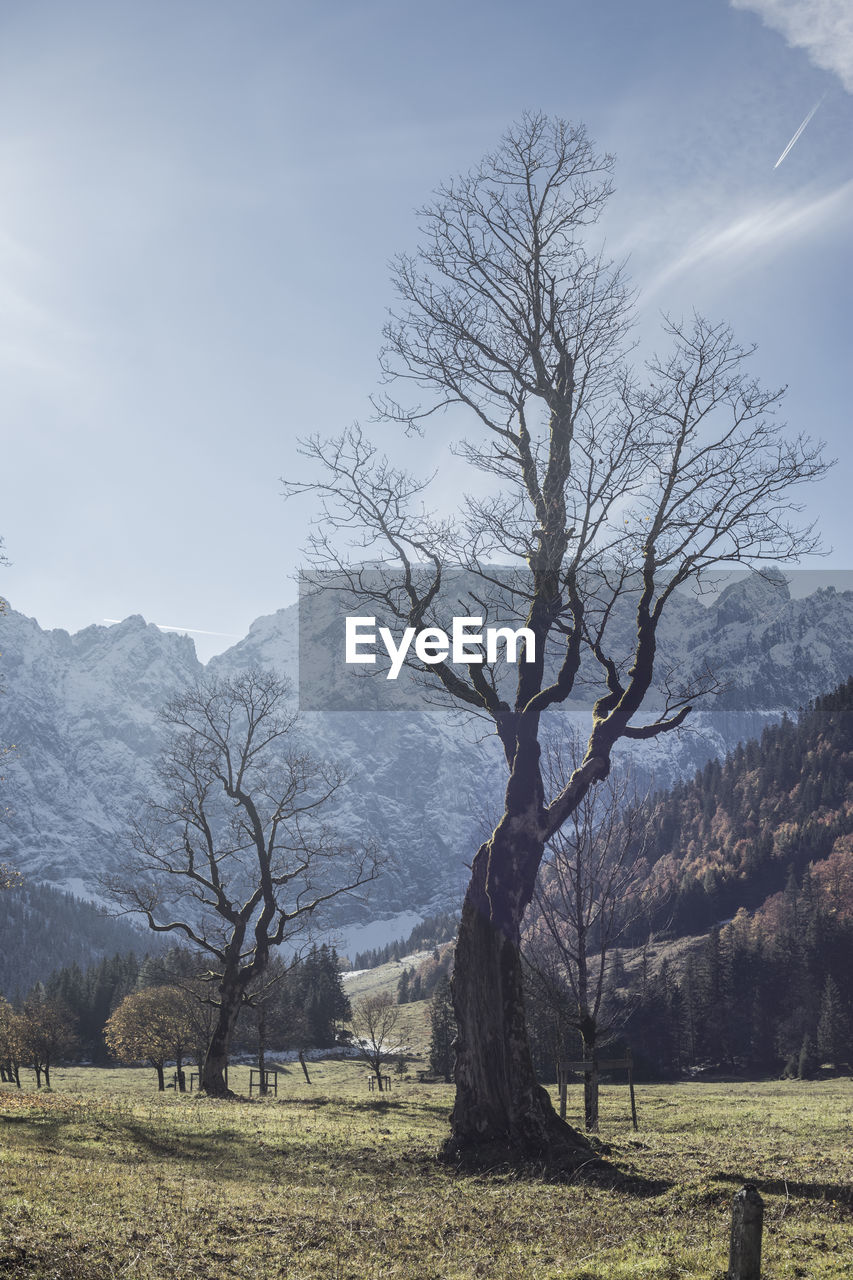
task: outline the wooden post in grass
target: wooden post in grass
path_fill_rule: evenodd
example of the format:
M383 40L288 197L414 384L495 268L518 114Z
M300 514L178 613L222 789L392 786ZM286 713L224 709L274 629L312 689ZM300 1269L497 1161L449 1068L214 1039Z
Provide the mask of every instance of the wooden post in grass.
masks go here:
M762 1198L754 1184L747 1184L733 1197L728 1280L760 1280L760 1265L764 1207Z
M629 1046L626 1050L626 1059L630 1097L632 1120L633 1128L636 1133L638 1126L635 1097L633 1078L633 1058L631 1050Z
M567 1103L568 1071L565 1063L560 1063L558 1067L558 1081L560 1104L560 1120L566 1121Z

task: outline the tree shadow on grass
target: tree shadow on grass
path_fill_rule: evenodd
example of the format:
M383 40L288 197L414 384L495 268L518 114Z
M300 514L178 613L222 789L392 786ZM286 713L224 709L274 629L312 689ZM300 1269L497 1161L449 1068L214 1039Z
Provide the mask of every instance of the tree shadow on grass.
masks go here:
M394 1143L384 1150L384 1133L345 1135L338 1146L333 1133L306 1140L299 1130L290 1139L286 1131L274 1138L225 1124L207 1132L187 1130L176 1134L161 1126L132 1117L111 1115L101 1123L85 1122L81 1128L80 1116L40 1115L36 1124L18 1126L15 1145L36 1155L45 1152L74 1161L90 1161L95 1154L106 1178L110 1166L173 1164L177 1173L196 1169L209 1181L245 1181L269 1184L272 1174L286 1179L289 1171L297 1169L321 1181L332 1167L351 1167L360 1174L386 1180L390 1174L412 1176L417 1168L434 1164L430 1157L417 1158L415 1152L402 1153Z
M853 1185L830 1182L805 1182L793 1180L771 1179L748 1179L738 1174L718 1171L711 1175L713 1179L736 1184L741 1187L746 1181L752 1181L760 1192L780 1195L784 1197L800 1197L805 1199L831 1201L853 1207Z
M588 1160L578 1162L574 1167L555 1166L533 1160L516 1163L504 1161L480 1169L464 1168L454 1171L456 1177L478 1183L499 1182L537 1182L545 1184L569 1186L584 1186L639 1199L647 1199L664 1195L671 1190L674 1184L671 1180L647 1177L632 1170L624 1170L592 1154ZM440 1163L437 1156L431 1163Z
M105 1113L101 1119L47 1110L2 1118L21 1127L31 1126L26 1145L33 1149L50 1149L74 1159L91 1159L94 1150L105 1167L148 1159L154 1162L172 1162L180 1168L198 1166L209 1180L231 1181L234 1177L267 1183L271 1180L271 1137L225 1123L205 1132L190 1129L175 1133L152 1118L146 1121L130 1115ZM288 1168L315 1169L319 1178L332 1166L350 1166L362 1176L394 1177L447 1176L480 1182L517 1181L585 1185L640 1199L662 1195L674 1184L663 1179L645 1177L607 1162L596 1150L584 1154L569 1167L554 1167L536 1159L483 1161L476 1168L442 1164L437 1150L400 1149L399 1142L385 1145L383 1139L392 1132L381 1129L344 1135L338 1146L332 1133L306 1140L304 1130L276 1135L273 1156L279 1176L286 1177ZM342 1102L334 1099L305 1099L271 1104L275 1112L305 1115L334 1103L363 1121L368 1117L410 1120L426 1111L445 1117L448 1106L381 1099ZM229 1114L225 1105L218 1113L224 1121Z

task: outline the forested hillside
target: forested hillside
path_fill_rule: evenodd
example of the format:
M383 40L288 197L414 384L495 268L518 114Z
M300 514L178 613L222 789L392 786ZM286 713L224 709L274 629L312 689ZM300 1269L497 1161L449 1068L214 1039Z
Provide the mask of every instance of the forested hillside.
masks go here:
M612 1017L637 1052L639 1061L654 1074L675 1075L698 1066L809 1077L821 1063L849 1067L853 1064L853 993L849 979L853 968L853 850L848 842L811 871L808 867L799 882L792 870L786 888L752 915L743 909L723 928L715 926L680 966L665 960L656 969L648 963L613 998L619 1008Z
M701 1068L808 1076L821 1064L853 1066L853 700L852 679L802 710L796 723L788 719L700 771L693 780L655 797L644 820L637 822L636 855L652 862L650 874L639 891L647 902L608 959L604 999L599 1021L607 1039L630 1043L641 1071L673 1076ZM532 982L528 1002L531 1038L540 1071L552 1074L558 1043L577 1018L570 995L558 979L551 995Z
M654 863L654 880L666 893L655 922L680 934L700 933L744 907L754 909L785 886L791 871L800 878L810 863L826 859L834 848L848 848L843 838L853 833L853 676L844 685L809 705L795 722L785 717L781 724L765 729L760 739L737 747L723 762L712 760L689 782L682 783L655 799L647 840L648 855Z
M140 955L160 950L162 945L156 935L136 930L123 920L112 918L95 905L42 884L28 882L0 892L0 993L11 999L24 994L37 982L43 981L56 969L73 965L85 968L119 952L134 952Z

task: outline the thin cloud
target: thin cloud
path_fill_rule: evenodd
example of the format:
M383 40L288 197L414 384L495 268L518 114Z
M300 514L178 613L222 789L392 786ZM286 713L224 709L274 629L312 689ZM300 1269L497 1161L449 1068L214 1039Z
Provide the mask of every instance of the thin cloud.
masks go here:
M757 13L767 26L781 33L789 45L803 49L814 64L837 75L848 93L853 93L853 6L849 0L729 0L732 7Z
M853 179L824 195L810 200L793 197L756 207L723 226L709 227L694 237L676 259L661 271L643 291L644 298L648 299L676 277L711 262L718 266L722 262L755 255L770 250L783 239L807 235L839 215L853 193Z

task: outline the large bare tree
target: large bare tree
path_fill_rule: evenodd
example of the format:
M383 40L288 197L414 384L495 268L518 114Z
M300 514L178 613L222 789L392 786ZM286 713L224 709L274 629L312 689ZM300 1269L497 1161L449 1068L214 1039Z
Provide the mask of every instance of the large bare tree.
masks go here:
M383 415L411 430L426 430L438 409L467 412L473 434L455 445L461 461L486 476L461 502L454 521L430 515L423 483L386 460L357 428L329 442L314 437L302 445L315 468L289 492L313 492L321 507L308 551L307 579L320 588L326 569L358 615L380 615L396 626L448 628L449 612L486 616L490 589L509 599L534 637L510 684L495 664L413 663L454 702L490 719L501 745L508 775L502 814L474 858L459 931L453 992L457 1020L456 1097L446 1157L474 1162L526 1158L571 1165L588 1155L584 1138L560 1122L534 1074L525 1033L519 934L545 848L595 784L607 777L619 739L649 740L681 726L700 687L674 684L639 721L653 687L660 622L673 593L714 565L789 561L816 548L813 530L798 523L794 489L825 471L819 447L803 436L785 438L773 418L782 392L763 390L746 370L748 355L724 324L667 322L668 352L636 370L628 361L633 302L621 268L583 244L611 192L611 159L598 154L582 128L536 114L525 116L478 167L442 186L420 213L421 247L397 259L393 274L399 302L387 325L381 361L387 380L412 389L420 402L409 408L388 397L378 404ZM590 662L598 672L584 757L553 790L546 787L540 762L542 718L574 693ZM450 567L463 570L477 586L451 610L444 591ZM522 569L506 583L494 568L500 561ZM381 566L369 576L361 568L367 558ZM634 623L623 626L627 604Z
M133 855L125 871L106 880L106 887L125 910L142 914L153 931L180 933L207 955L217 1014L201 1077L201 1087L212 1095L228 1095L225 1072L233 1029L246 994L268 967L271 950L302 933L322 905L365 884L375 876L379 861L372 849L350 849L323 820L322 813L344 780L340 769L312 758L295 740L296 713L288 706L289 684L272 673L255 669L230 679L208 678L169 703L162 716L172 733L158 769L160 790L146 801L130 826Z

